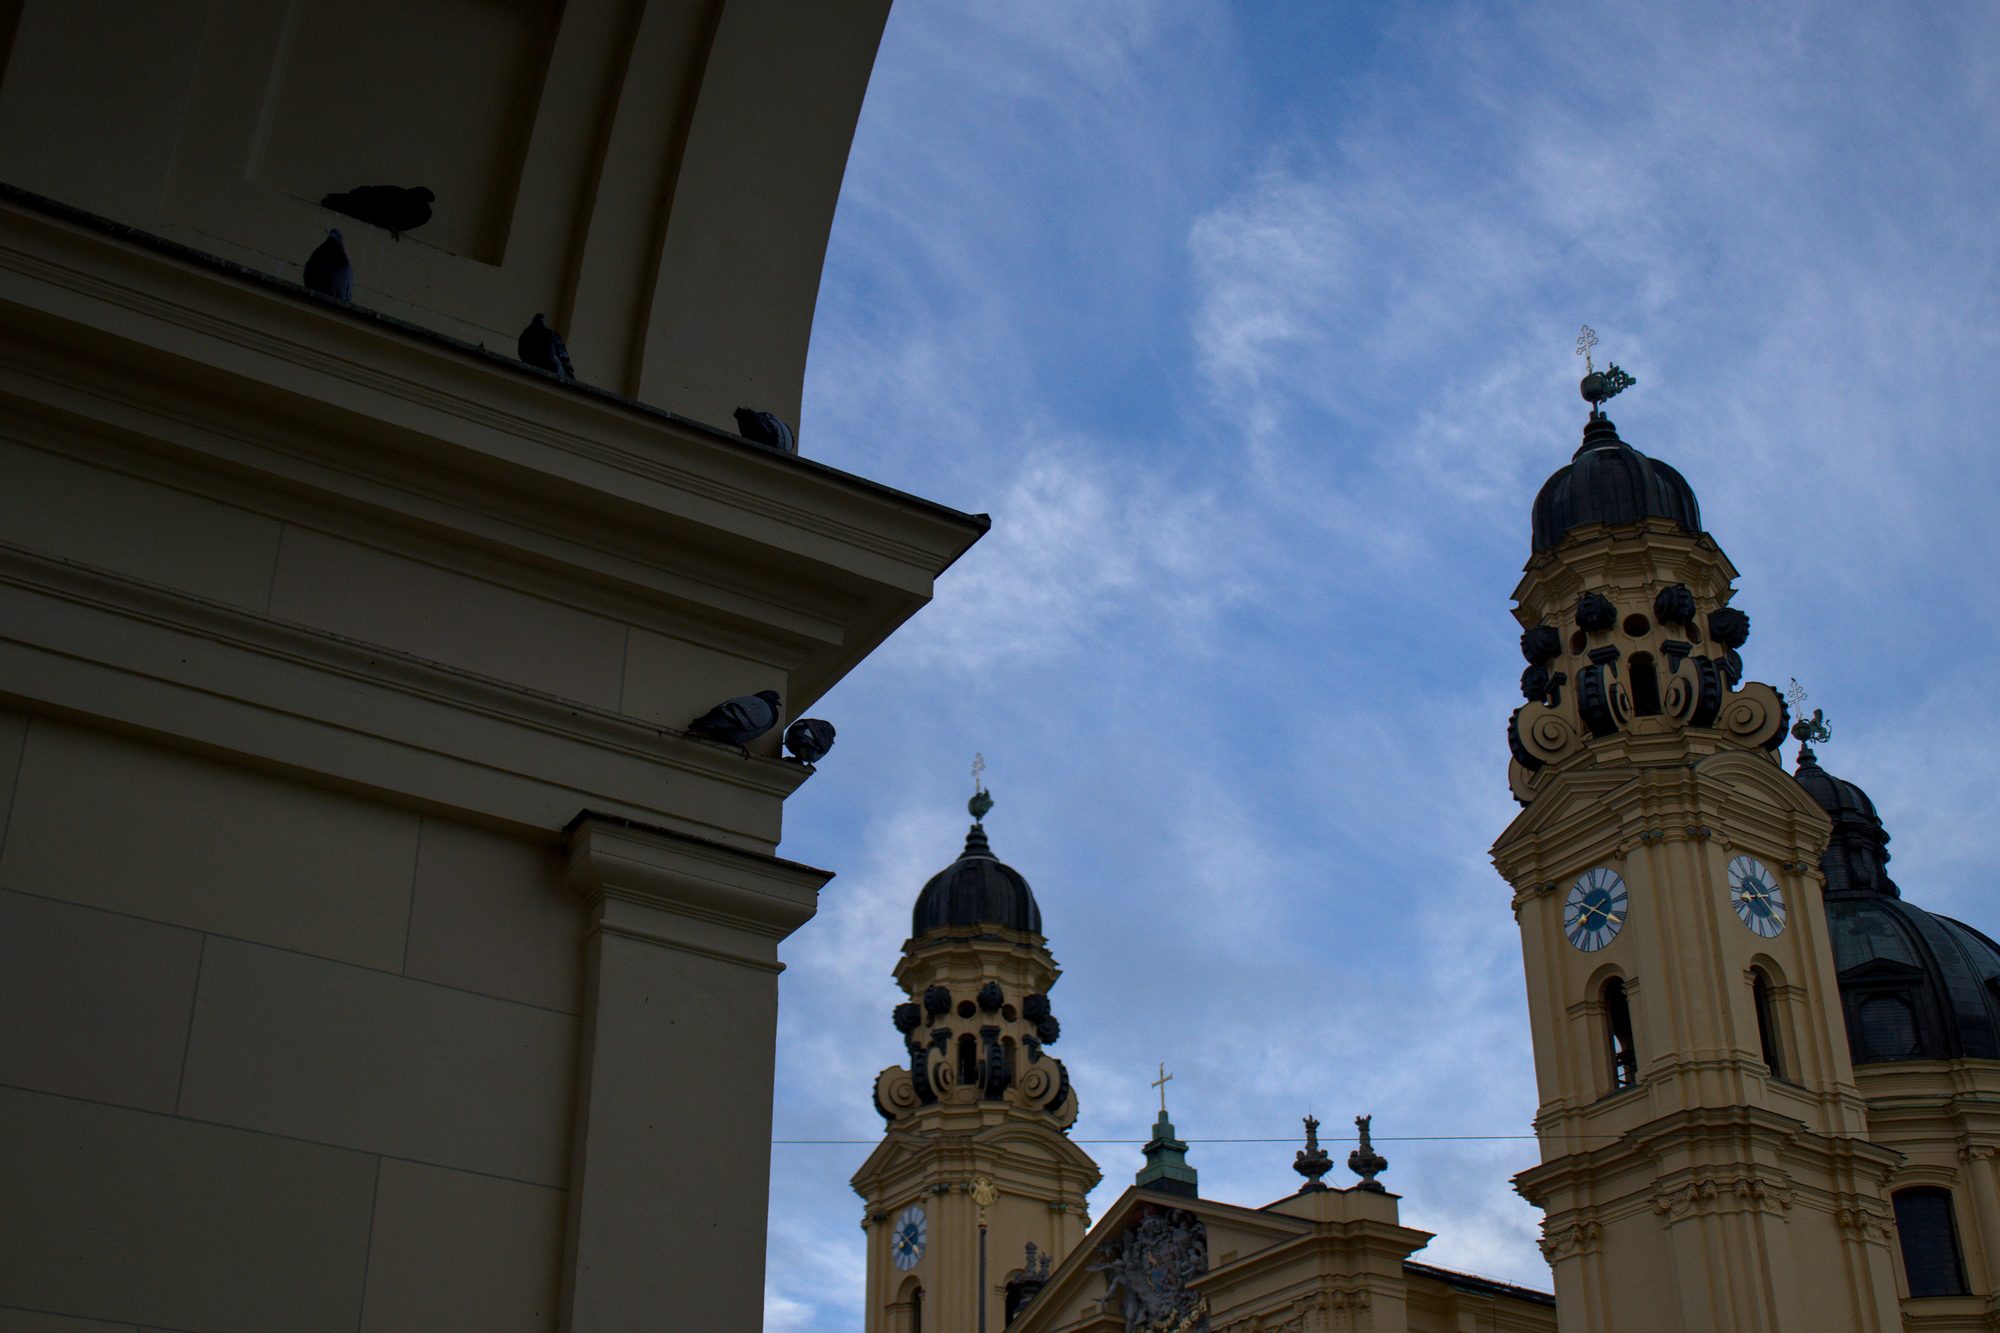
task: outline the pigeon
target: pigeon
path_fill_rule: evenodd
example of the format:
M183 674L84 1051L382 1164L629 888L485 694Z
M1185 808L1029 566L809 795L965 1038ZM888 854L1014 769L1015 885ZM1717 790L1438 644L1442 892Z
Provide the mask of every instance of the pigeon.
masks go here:
M789 454L796 454L798 450L795 434L787 423L773 413L740 407L734 413L741 435L750 441L772 447Z
M416 229L430 220L435 193L426 187L411 187L372 185L326 195L320 200L323 207L388 230L398 240L402 232Z
M574 372L562 334L546 325L544 314L537 313L518 338L518 358L526 364L554 375L562 381L574 381Z
M734 745L740 749L772 729L779 719L780 695L774 690L763 690L755 694L730 699L714 707L688 725L686 734Z
M829 722L814 718L801 718L794 721L783 734L783 743L795 762L808 766L816 765L830 750L835 742L836 728Z
M326 237L305 262L302 277L303 284L308 290L348 303L352 298L354 274L339 228L329 228Z

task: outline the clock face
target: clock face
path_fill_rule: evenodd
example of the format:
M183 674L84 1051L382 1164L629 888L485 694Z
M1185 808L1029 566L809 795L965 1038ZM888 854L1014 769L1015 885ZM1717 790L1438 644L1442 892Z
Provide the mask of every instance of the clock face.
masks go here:
M1786 905L1782 891L1769 868L1752 856L1744 855L1733 858L1728 867L1728 884L1734 909L1745 926L1762 938L1776 937L1785 927Z
M927 1224L925 1212L920 1206L913 1205L904 1209L895 1222L890 1242L891 1254L898 1270L912 1269L921 1259L927 1241Z
M1607 867L1596 867L1579 876L1572 886L1566 899L1564 929L1571 944L1580 951L1591 952L1606 947L1622 928L1628 909L1628 894L1623 878Z

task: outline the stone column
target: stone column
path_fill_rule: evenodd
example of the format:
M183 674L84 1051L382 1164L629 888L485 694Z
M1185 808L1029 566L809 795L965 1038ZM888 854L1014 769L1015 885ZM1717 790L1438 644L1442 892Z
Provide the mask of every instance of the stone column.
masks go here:
M570 825L568 882L589 901L584 1010L572 1144L561 1328L570 1333L661 1327L753 1329L762 1315L780 941L811 917L830 872L587 811Z

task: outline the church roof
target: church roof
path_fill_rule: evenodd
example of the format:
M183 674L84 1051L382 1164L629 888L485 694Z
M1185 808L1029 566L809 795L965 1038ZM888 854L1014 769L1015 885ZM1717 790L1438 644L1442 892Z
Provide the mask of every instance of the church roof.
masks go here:
M912 939L942 928L988 924L1033 934L1042 934L1041 913L1025 877L995 857L981 822L973 822L960 857L931 878L919 894L913 912Z
M1649 457L1622 441L1610 419L1594 415L1572 460L1549 477L1538 494L1533 507L1533 550L1537 553L1555 548L1571 530L1588 523L1623 524L1651 517L1669 518L1690 534L1702 531L1698 503L1691 487L1673 467Z
M1822 858L1830 932L1853 1062L1858 1066L1904 1060L2000 1059L2000 945L1977 929L1909 903L1886 873L1888 835L1871 799L1858 785L1825 772L1809 746L1802 747L1796 780L1833 819L1833 834Z

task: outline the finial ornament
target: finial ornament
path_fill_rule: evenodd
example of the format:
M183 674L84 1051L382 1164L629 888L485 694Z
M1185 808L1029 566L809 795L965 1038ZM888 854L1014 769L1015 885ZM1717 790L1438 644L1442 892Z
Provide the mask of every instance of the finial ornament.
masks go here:
M994 804L993 799L984 787L982 775L987 766L982 753L976 752L971 771L975 786L975 793L968 802L968 810L976 821L983 821L984 815L990 811Z
M1388 1167L1390 1163L1373 1149L1370 1137L1372 1115L1356 1116L1355 1123L1359 1132L1359 1147L1350 1153L1347 1164L1350 1170L1363 1178L1356 1188L1373 1192L1387 1193L1386 1188L1373 1178Z
M1167 1115L1166 1098L1164 1087L1165 1083L1172 1081L1174 1076L1166 1072L1162 1061L1159 1066L1159 1077L1149 1085L1158 1089L1160 1094L1160 1113L1163 1118Z
M1320 1145L1317 1138L1317 1131L1321 1123L1310 1114L1303 1118L1305 1129L1305 1147L1295 1155L1294 1169L1308 1179L1299 1192L1327 1191L1328 1187L1319 1178L1332 1169L1332 1159Z
M1591 404L1590 419L1595 420L1603 419L1602 404L1636 383L1636 379L1614 363L1608 363L1605 372L1595 371L1591 350L1598 342L1596 332L1587 324L1582 326L1576 345L1576 354L1585 357L1587 372L1580 385L1580 391L1584 399Z
M1802 763L1815 757L1811 747L1815 743L1825 743L1831 739L1831 729L1821 709L1815 708L1810 718L1800 716L1791 729L1791 735L1801 743L1799 759ZM1795 717L1802 714L1807 693L1794 676L1786 693L1786 704Z

